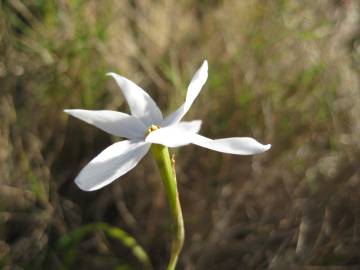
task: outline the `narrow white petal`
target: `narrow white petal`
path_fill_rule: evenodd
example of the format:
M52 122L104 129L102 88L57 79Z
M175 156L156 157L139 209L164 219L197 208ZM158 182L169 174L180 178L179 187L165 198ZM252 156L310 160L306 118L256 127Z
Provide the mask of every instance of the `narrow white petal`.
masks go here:
M90 110L76 109L72 109L63 111L75 117L99 128L113 135L127 138L131 139L135 139L144 138L144 135L147 129L142 122L135 117L127 114L115 111L103 110Z
M162 123L162 126L166 126L179 122L188 111L190 108L196 97L197 97L206 81L208 76L208 64L207 60L205 60L202 65L193 77L188 87L187 92L185 103L180 106L177 110L165 118Z
M135 167L138 163L149 150L150 144L143 141L138 142L134 142L127 140L115 143L104 150L84 167L76 178L75 181L79 188L85 191L93 191L101 188L109 184Z
M200 129L202 121L198 120L188 122L182 122L171 125L154 131L149 134L144 140L151 143L161 144L170 147L176 147L188 144L192 142L192 135L198 133Z
M271 146L270 144L264 145L256 141L255 139L247 137L238 137L218 139L213 140L198 134L193 134L191 142L202 147L221 152L230 154L245 155L249 155L261 153L268 150Z
M152 124L160 124L163 119L162 113L156 104L150 96L141 88L133 82L117 74L113 73L106 74L112 76L116 81L126 99L130 109L132 115L140 119L146 126L150 126Z

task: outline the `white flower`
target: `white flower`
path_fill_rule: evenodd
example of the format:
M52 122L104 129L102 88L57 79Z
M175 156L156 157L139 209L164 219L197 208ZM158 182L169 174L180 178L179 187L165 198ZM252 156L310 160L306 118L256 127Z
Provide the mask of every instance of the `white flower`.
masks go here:
M164 118L158 107L150 96L144 90L128 79L114 73L109 73L117 82L130 108L131 115L117 111L101 110L97 111L77 109L63 110L67 113L99 128L113 135L123 137L127 139L113 144L104 150L84 167L75 180L80 189L87 191L97 190L109 184L135 167L148 151L152 143L160 144L170 147L176 147L192 143L207 148L217 151L231 154L248 155L260 153L269 149L272 145L262 145L254 139L246 137L226 138L213 140L197 134L200 129L201 121L180 122L191 106L208 77L208 64L206 59L200 68L196 73L188 86L186 100L175 112Z

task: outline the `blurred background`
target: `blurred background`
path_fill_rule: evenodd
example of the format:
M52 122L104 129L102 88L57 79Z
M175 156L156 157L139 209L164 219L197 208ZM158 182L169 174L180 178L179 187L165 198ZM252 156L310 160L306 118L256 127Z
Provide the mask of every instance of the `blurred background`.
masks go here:
M170 113L183 102L190 79L205 58L209 60L209 79L185 119L203 119L202 134L212 138L235 136L251 136L264 143L272 143L271 151L255 156L235 156L218 153L192 145L174 150L186 230L186 239L178 269L194 270L237 269L360 269L360 34L360 2L355 0L292 1L288 0L203 0L199 1L153 0L89 0L2 0L0 7L0 269L165 269L169 254L169 215L162 185L154 162L150 154L133 170L116 182L96 192L87 193L78 189L73 180L84 165L117 139L62 112L64 108L108 109L128 112L128 107L114 81L104 75L111 71L124 75L147 90L164 112Z

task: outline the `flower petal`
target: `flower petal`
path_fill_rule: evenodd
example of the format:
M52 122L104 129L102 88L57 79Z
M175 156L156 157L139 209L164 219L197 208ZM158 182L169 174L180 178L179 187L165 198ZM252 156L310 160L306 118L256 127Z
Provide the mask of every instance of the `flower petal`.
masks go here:
M136 142L126 140L115 143L104 150L84 167L76 178L75 181L79 188L85 191L93 191L101 188L109 184L135 167L142 158L149 150L150 144L142 141Z
M249 155L261 153L268 150L271 146L270 144L264 145L256 141L255 139L247 137L235 137L231 138L217 139L213 140L198 134L193 134L191 142L202 147L221 152L230 154L243 155Z
M179 122L187 112L190 108L195 99L198 95L199 94L201 89L205 83L207 79L208 75L208 64L207 60L205 60L202 65L193 77L188 87L187 92L185 103L180 106L177 110L165 118L162 123L162 126L166 126Z
M184 145L191 143L192 135L198 132L200 129L202 121L198 120L188 122L182 122L171 125L154 131L149 134L144 140L151 143L161 144L170 147L176 147Z
M147 129L142 122L135 117L127 114L115 111L103 110L90 110L76 109L72 109L63 111L75 117L99 128L113 135L133 139L137 139L144 138L144 133L145 135Z
M133 82L117 74L113 73L106 74L113 77L122 91L129 106L132 115L140 119L147 127L153 124L160 124L163 119L162 113L156 104L153 100L143 89L138 86Z

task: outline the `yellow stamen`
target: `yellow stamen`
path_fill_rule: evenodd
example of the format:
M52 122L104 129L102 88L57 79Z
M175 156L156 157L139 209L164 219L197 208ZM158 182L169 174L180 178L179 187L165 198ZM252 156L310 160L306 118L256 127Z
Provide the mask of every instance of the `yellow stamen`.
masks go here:
M151 125L148 129L146 134L144 135L146 136L150 134L152 132L156 130L160 129L160 126L156 125Z

